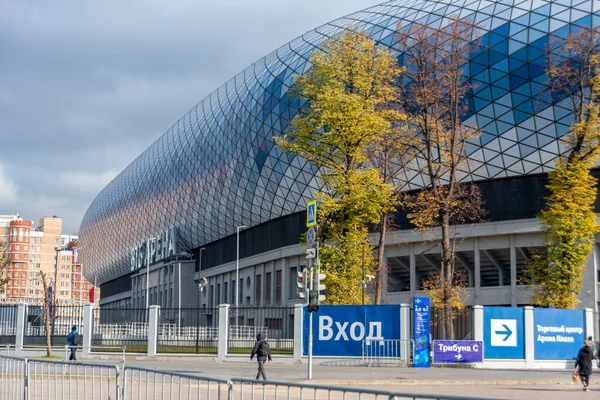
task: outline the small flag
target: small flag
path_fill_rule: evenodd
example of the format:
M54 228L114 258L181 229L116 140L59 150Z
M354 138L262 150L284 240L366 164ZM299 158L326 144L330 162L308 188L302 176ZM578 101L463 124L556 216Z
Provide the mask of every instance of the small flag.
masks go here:
M53 315L53 293L52 286L49 286L48 289L48 294L47 292L49 303L49 314L52 319Z
M94 303L95 292L95 288L93 286L89 291L89 301L90 303Z

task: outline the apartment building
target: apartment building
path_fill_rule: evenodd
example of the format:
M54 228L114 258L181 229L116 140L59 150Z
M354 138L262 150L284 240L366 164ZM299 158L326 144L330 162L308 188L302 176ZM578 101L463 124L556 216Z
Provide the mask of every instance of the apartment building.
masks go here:
M30 304L40 304L44 295L42 280L42 275L45 274L47 283L59 304L68 304L88 302L90 289L94 286L82 276L81 265L78 261L78 239L77 235L62 234L62 219L58 217L43 217L36 228L33 221L27 221L17 215L0 215L0 240L5 256L10 260L10 264L1 272L2 276L10 279L0 295L0 302L6 303L21 302L26 302ZM99 297L98 290L93 290L94 296Z

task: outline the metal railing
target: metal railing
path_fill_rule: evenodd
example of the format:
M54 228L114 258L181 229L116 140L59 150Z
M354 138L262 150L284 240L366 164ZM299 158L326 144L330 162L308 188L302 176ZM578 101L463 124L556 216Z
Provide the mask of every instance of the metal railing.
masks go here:
M217 354L218 350L218 338L219 308L188 309L168 308L161 308L158 329L158 353L172 353Z
M229 311L230 322L229 327L228 350L228 354L240 354L249 355L256 341L256 336L260 331L267 338L272 354L292 355L294 346L294 307L267 307L231 307Z
M362 354L363 364L367 366L383 366L398 365L405 367L412 362L412 358L413 340L388 339L368 338L362 341Z
M25 385L26 395L25 400L38 398L51 400L72 399L79 399L108 400L119 399L120 388L119 379L119 367L115 365L85 363L26 359L26 374Z
M440 395L430 395L394 392L368 389L306 384L274 381L261 381L243 378L233 378L229 381L231 390L229 398L239 400L260 398L289 399L324 399L365 400L390 400L397 399L428 400L475 400L475 398Z
M26 361L20 358L5 356L0 356L0 399L23 399L25 391Z
M455 396L402 393L378 390L274 381L264 381L242 378L223 379L134 367L124 367L122 371L115 365L28 359L0 356L0 399L33 399L60 400L64 399L119 400L176 399L186 400L206 398L237 400L261 398L289 399L308 398L318 399L325 398L331 399L335 398L369 400L417 399L430 400L475 400L471 398Z
M50 311L50 337L52 345L64 345L66 336L71 332L72 325L77 325L80 332L84 332L83 320L84 306L80 305L57 305L56 307L52 307ZM44 310L42 306L27 306L25 317L25 331L23 339L23 343L27 345L46 345L46 331Z
M147 309L100 308L94 310L94 326L92 338L92 343L93 351L98 352L106 351L106 347L122 346L126 346L128 352L141 353L147 353L148 323L149 313Z
M4 344L15 343L16 339L17 329L17 311L18 307L15 305L0 305L0 344Z
M194 375L177 373L132 367L125 367L123 375L123 382L122 399L132 400L163 399L172 399L187 400L204 398L229 399L230 389L229 381L225 380Z
M73 399L77 398L99 400L110 400L119 399L121 390L120 383L119 367L115 365L69 362L18 358L14 357L0 356L0 399L43 399L50 400Z

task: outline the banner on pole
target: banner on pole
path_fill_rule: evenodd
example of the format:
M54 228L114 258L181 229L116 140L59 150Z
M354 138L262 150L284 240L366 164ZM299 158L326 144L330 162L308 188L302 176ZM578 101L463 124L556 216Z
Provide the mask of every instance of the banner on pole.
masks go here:
M414 350L414 368L430 368L430 322L431 318L430 313L430 298L426 297L415 297L413 300L413 328Z

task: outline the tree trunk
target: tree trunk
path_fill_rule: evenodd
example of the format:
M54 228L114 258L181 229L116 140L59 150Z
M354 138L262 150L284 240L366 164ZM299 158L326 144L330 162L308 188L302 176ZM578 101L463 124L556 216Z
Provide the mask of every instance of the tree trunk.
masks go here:
M387 222L388 216L387 212L381 217L380 228L380 234L378 246L378 266L376 272L376 279L375 304L381 304L383 297L385 292L387 292L387 287L384 287L385 283L385 274L387 274L387 261L385 257L385 238L387 227Z
M445 330L448 337L446 339L451 340L455 339L454 335L453 312L451 305L451 298L453 295L453 289L454 265L452 261L452 250L450 240L450 222L449 213L446 211L442 211L441 217L442 223L442 239L441 243L442 251L442 263L444 266L443 275L444 309L443 322L446 328Z

